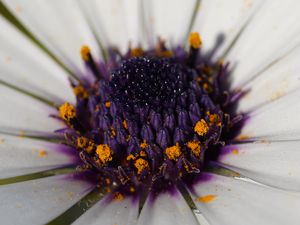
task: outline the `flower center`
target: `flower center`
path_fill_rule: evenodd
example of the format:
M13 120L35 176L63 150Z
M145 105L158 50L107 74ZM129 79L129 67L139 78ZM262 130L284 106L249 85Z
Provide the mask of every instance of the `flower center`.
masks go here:
M228 92L221 86L221 82L226 76L226 68L220 63L205 63L197 58L201 42L199 35L194 33L190 37L190 49L188 53L179 47L175 50L167 49L163 42L159 42L156 48L145 51L141 49L131 49L127 54L116 57L117 52L112 53L109 63L105 64L107 74L100 73L98 66L86 46L82 50L82 56L90 70L94 73L96 80L94 84L79 83L74 85L74 92L77 97L76 107L67 102L59 108L60 116L66 123L70 129L63 130L67 144L72 146L78 151L83 163L84 168L94 172L98 180L100 186L117 189L118 193L130 193L153 190L159 191L178 183L194 179L206 165L208 161L216 157L222 144L230 142L235 126L230 118L234 116L228 105Z

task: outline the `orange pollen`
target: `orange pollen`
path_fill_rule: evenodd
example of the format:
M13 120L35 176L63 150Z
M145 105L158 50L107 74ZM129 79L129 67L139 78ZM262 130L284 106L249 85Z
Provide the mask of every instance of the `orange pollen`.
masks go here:
M104 164L110 161L112 161L112 153L110 147L106 144L101 144L97 146L96 153L98 156L101 162L102 163Z
M143 140L143 141L140 145L141 148L144 149L149 145L147 144L146 140Z
M108 108L111 106L111 102L107 101L105 103L105 107Z
M115 137L116 136L116 132L114 128L112 126L111 129L111 137Z
M67 102L64 103L64 104L59 107L59 111L60 117L66 121L70 121L72 119L76 117L76 110L74 106Z
M81 48L80 52L81 56L84 61L88 61L90 58L91 54L90 49L87 45L83 45Z
M94 142L91 140L87 143L87 146L85 147L85 151L90 154L94 151L96 147L95 146Z
M88 93L84 88L82 85L79 85L73 88L73 93L77 96L83 97L84 98L88 98L89 94Z
M220 126L222 125L221 120L218 114L210 114L208 111L207 115L208 113L210 125L215 125Z
M40 150L39 153L39 157L43 157L47 156L47 151L45 150Z
M146 152L145 151L141 151L140 154L141 157L145 157L146 156Z
M120 192L115 192L113 198L113 199L117 201L121 201L125 198L124 197Z
M138 170L137 173L140 174L142 173L142 171L149 168L149 165L147 161L141 158L140 158L136 160L134 164L134 165L137 169Z
M199 141L196 141L194 140L189 142L188 141L187 146L192 152L195 156L199 157L201 152L201 146Z
M198 32L194 32L190 33L189 39L189 43L191 47L195 49L199 49L201 47L202 43L201 37L200 36Z
M123 123L124 128L127 130L128 129L128 125L126 120L124 120Z
M129 154L126 159L128 160L126 161L134 160L135 158L136 157L132 154Z
M198 202L207 203L215 200L216 199L216 195L208 195L200 197L199 197L196 199Z
M194 131L200 136L201 136L205 135L208 131L209 128L205 120L203 119L201 119L201 120L197 122L194 128Z
M77 146L78 148L82 148L86 147L88 143L88 139L84 137L78 137L77 140Z
M176 143L176 145L166 148L165 153L170 160L176 160L180 157L181 153L180 147L178 143Z
M144 52L143 49L139 48L132 48L131 51L131 56L135 57L142 56Z

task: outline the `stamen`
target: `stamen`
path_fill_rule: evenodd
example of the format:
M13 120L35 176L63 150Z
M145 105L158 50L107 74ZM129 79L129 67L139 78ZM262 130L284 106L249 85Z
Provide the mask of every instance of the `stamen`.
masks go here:
M136 172L139 174L141 174L143 170L147 169L149 168L149 164L148 163L145 159L140 158L136 160L134 164L134 165L138 171Z
M96 78L101 79L101 75L99 70L97 66L91 53L90 49L87 45L83 45L81 48L80 53L82 58L87 66L93 73Z
M73 89L73 93L78 97L84 98L84 99L88 98L89 94L88 93L84 88L82 85L77 85L79 86L75 86Z
M189 54L188 63L192 68L194 66L197 60L198 55L199 51L200 46L201 48L202 42L199 33L196 32L192 32L189 37L190 50Z
M194 128L194 130L199 136L203 136L207 133L209 128L205 120L203 119L201 119L201 120L197 122Z
M195 49L199 49L201 47L202 43L202 41L198 32L192 32L189 37L189 43L191 47Z
M101 144L97 146L96 153L98 156L102 164L106 164L107 162L112 161L112 153L110 147L106 144Z
M144 52L142 48L132 48L131 51L131 56L133 57L137 57L142 56Z
M60 117L66 121L69 122L76 117L76 110L74 106L67 102L64 103L64 104L59 107L59 109Z
M166 148L165 152L167 156L170 160L177 160L181 155L181 150L179 144L180 143L176 143L176 145Z
M194 141L189 141L187 144L187 146L197 158L198 157L200 156L201 148L200 142L198 141L192 140Z

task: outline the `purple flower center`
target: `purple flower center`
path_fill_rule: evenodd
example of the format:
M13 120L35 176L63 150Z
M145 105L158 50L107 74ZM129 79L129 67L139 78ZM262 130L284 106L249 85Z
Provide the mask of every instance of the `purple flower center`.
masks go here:
M66 103L60 107L60 115L66 122L69 128L64 131L67 144L72 146L78 151L85 169L94 172L100 186L110 189L116 189L123 193L143 193L152 190L160 191L183 182L187 184L197 177L210 161L218 158L219 151L224 143L229 143L238 129L237 118L234 114L233 106L229 104L230 95L225 88L226 70L222 63L208 63L197 58L199 45L191 46L190 51L186 52L181 48L169 50L160 42L160 48L143 51L135 51L131 50L125 55L111 53L110 61L105 65L106 74L101 73L88 50L84 49L84 59L97 80L92 84L74 84L74 90L77 96L77 102L76 106Z

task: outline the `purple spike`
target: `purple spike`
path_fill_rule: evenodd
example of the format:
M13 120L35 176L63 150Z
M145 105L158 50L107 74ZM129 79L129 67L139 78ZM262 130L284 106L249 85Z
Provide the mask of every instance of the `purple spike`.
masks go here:
M174 143L178 143L177 142L181 143L185 141L185 137L184 133L182 129L177 127L175 130L173 138Z
M112 117L114 117L116 114L117 108L115 103L113 102L111 102L109 110Z
M127 120L128 130L131 136L135 136L139 134L139 128L137 122L136 122L132 120Z
M162 119L160 114L158 113L153 113L150 117L150 122L152 126L153 126L156 131L161 127L162 123Z
M167 129L173 130L175 127L175 118L173 114L168 114L165 116L164 123L164 127L169 128Z
M170 142L170 138L167 130L165 129L161 129L157 134L156 141L160 146L160 147L164 149L165 148L169 145Z
M99 119L99 128L103 130L107 130L110 129L111 125L110 120L107 116L100 116Z
M141 135L142 139L146 140L148 142L152 142L154 138L154 136L151 128L148 124L144 124L146 125L143 125L141 132Z
M123 145L127 144L126 139L126 132L124 130L120 129L118 129L116 133L116 137L117 141L119 144L123 144Z
M184 110L180 110L178 113L178 126L183 127L187 127L189 124L189 118L188 113Z

